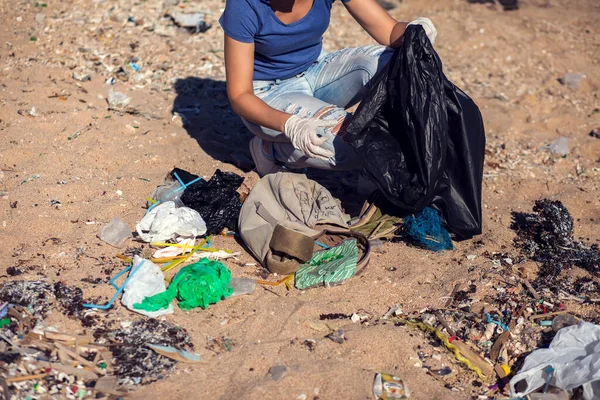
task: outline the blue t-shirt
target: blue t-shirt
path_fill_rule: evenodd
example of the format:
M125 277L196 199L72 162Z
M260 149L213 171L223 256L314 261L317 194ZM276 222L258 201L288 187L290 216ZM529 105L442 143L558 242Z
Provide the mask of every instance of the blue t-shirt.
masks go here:
M336 0L315 0L312 7L305 17L291 24L284 24L275 14L270 5L269 0L227 0L225 10L219 21L225 33L230 37L240 42L255 44L254 67L253 80L263 80L286 79L305 71L317 60L322 48L322 36L329 26L332 3Z

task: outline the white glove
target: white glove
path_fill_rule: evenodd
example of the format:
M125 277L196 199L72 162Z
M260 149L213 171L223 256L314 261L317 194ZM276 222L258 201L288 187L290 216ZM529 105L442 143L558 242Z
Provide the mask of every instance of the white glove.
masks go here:
M338 124L338 121L332 120L320 120L312 118L304 118L297 115L293 115L285 122L284 134L290 141L296 149L302 151L308 158L318 158L327 160L335 154L321 146L326 142L326 138L317 136L318 128L332 127Z
M432 22L429 18L421 17L407 24L407 26L412 25L421 25L424 29L427 36L432 44L434 46L437 35L437 30Z

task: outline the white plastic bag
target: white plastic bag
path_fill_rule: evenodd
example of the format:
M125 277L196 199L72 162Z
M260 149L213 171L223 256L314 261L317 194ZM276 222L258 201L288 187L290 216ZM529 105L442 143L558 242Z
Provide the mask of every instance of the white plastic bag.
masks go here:
M141 239L147 242L159 242L173 239L177 237L186 238L193 238L204 235L207 229L204 221L198 212L192 209L185 207L179 207L178 209L173 201L169 201L154 208L137 224L136 229Z
M600 325L583 322L564 328L558 331L549 348L536 350L527 356L520 372L511 379L510 384L511 397L523 397L545 386L549 375L546 371L547 367L551 366L554 370L551 374L549 385L565 390L571 390L578 387L583 386L585 400L600 400Z
M164 279L164 275L159 266L136 255L134 261L130 274L142 263L135 273L124 288L124 293L121 300L123 304L130 310L152 318L155 318L162 315L172 314L174 312L172 303L168 308L152 312L135 309L134 305L142 302L145 298L165 291L166 287Z

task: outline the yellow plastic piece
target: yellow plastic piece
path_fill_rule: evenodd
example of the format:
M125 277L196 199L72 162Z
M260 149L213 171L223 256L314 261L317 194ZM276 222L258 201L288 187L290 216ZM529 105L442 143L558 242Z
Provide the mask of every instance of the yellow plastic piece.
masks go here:
M449 338L445 335L439 330L431 326L425 324L421 322L411 321L403 319L395 319L401 322L412 328L417 328L427 333L432 333L443 343L445 347L453 353L456 359L460 362L464 364L470 369L476 373L481 380L486 380L486 377L480 369L463 356L457 348L450 343Z
M193 247L191 252L188 253L179 258L178 260L171 263L161 268L162 272L166 272L172 269L186 261L197 251L202 249L202 245L203 247L212 237L213 236L209 236L196 246Z
M161 264L168 263L160 268L163 272L167 272L184 263L196 252L217 252L222 250L213 247L202 247L212 239L212 235L206 238L196 246L191 246L184 244L157 242L152 242L151 245L159 247L162 246L170 246L183 248L184 254L178 256L149 259L152 263ZM291 290L291 285L289 281L293 275L290 275L282 280L280 283L286 282L285 283L289 290ZM126 262L131 263L132 259L120 254L116 256ZM232 253L232 250L223 250L228 253ZM166 282L170 282L170 278L165 278ZM268 282L263 284L269 284Z
M501 364L501 367L506 376L509 376L511 372L511 371L510 367L506 364Z
M292 288L291 281L295 274L291 274L278 281L273 282L260 280L257 280L256 283L259 284L267 286L277 286L283 283L284 283L286 287L288 290L292 290Z

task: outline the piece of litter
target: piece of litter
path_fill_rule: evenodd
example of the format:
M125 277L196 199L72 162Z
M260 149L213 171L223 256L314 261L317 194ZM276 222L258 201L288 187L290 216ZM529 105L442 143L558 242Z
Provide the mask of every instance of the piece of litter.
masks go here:
M202 361L199 355L187 352L183 350L179 350L171 346L164 346L153 344L148 344L147 346L157 353L174 360L185 363L198 363L202 362Z
M78 131L77 132L67 138L68 141L70 141L76 138L82 134L80 133L82 132Z
M408 399L410 396L410 392L408 388L400 377L383 373L377 373L373 383L373 394L376 400Z
M224 250L220 250L215 252L197 252L193 254L190 258L191 261L196 261L202 258L207 258L210 260L224 260L232 258L232 259L236 259L236 257L241 255L240 251L231 253Z
M172 314L174 311L172 303L165 308L154 311L146 311L135 308L134 305L142 302L147 297L153 296L166 290L164 273L161 271L160 267L150 261L143 259L136 255L134 259L132 270L133 271L139 267L139 270L133 276L130 272L130 278L127 284L124 288L124 293L121 300L123 304L130 310L152 318L156 318L163 315Z
M153 254L153 258L158 258L175 257L182 254L190 252L193 248L196 242L195 238L191 238L185 239L181 238L177 238L176 243L180 246L168 246L158 250Z
M185 28L192 32L198 33L202 33L206 31L212 27L212 25L204 20L205 13L197 13L187 14L175 12L170 15L175 24L180 27Z
M565 73L559 80L560 83L570 88L571 89L579 89L581 81L585 78L585 75L581 73Z
M121 110L126 109L130 102L131 98L125 94L121 92L116 92L111 88L108 93L107 101L110 109Z
M542 150L547 150L554 154L562 156L566 156L569 152L569 138L565 137L560 137L555 140L549 144L541 147Z
M284 365L274 365L276 366L272 366L269 370L268 373L274 381L278 381L284 374L288 369L288 367Z
M81 74L75 71L72 74L72 78L78 81L82 82L86 82L91 80L91 75L89 74L81 73Z
M337 330L337 331L330 333L325 337L337 343L342 344L344 343L346 339L343 330Z

